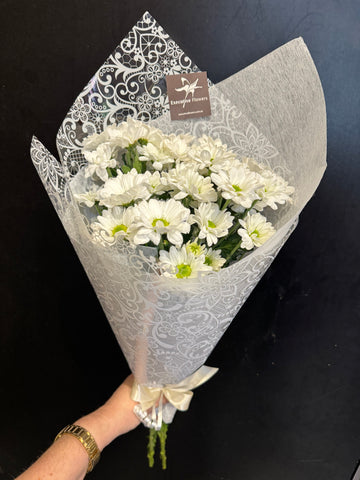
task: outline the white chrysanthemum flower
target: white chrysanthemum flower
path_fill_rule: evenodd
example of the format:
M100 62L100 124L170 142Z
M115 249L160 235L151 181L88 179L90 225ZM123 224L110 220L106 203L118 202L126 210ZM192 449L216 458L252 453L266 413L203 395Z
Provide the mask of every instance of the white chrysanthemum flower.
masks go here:
M261 197L255 192L260 189L263 185L261 176L254 172L252 172L244 166L240 166L237 168L231 168L226 171L221 170L217 173L212 173L211 178L221 191L221 195L226 199L231 200L236 204L246 208L250 208L253 202Z
M112 158L113 154L113 150L111 146L106 143L101 143L95 150L91 151L84 151L84 155L88 163L85 167L85 177L87 178L93 176L95 173L104 183L108 178L107 168L116 168L116 160Z
M84 139L82 144L84 150L89 151L95 150L100 144L107 142L109 138L105 129L104 131L99 134L95 133L85 138Z
M134 222L135 218L134 211L134 207L125 208L116 206L112 209L103 211L102 215L97 217L98 221L92 224L92 228L95 230L99 230L103 233L102 237L106 239L108 243L113 243L117 238L121 238L131 240L135 231Z
M205 245L200 245L196 241L192 242L187 242L187 244L185 246L187 251L195 256L199 256L204 254L206 250L206 249Z
M147 124L129 117L126 121L118 125L113 125L107 128L107 134L109 138L109 142L113 145L123 148L125 148L133 144L140 139L146 140L154 144L158 144L164 136L161 131Z
M100 200L100 204L110 208L121 205L127 205L136 200L148 199L151 195L148 188L148 180L151 175L149 171L143 174L139 174L134 168L131 171L125 174L119 170L117 172L117 177L109 178L105 183L103 187L99 192Z
M216 173L220 169L228 169L239 165L240 162L237 159L233 151L227 149L227 145L223 144L220 139L214 139L208 136L203 135L192 148L189 153L189 155L194 161L198 163L198 168L203 169L207 168Z
M189 144L194 140L193 136L186 134L174 135L176 134L170 134L163 140L162 145L165 152L172 158L177 161L183 161L187 159L190 147Z
M161 250L159 256L159 264L164 276L176 278L195 278L211 272L212 268L204 263L205 257L204 255L196 256L190 252L188 252L184 244L181 249L171 246L169 252Z
M157 146L150 142L143 146L137 146L137 150L139 154L139 161L150 161L152 164L154 169L159 171L162 170L165 165L172 164L174 163L174 160L163 147L161 142L159 146Z
M211 177L204 177L198 173L198 171L186 164L178 163L175 168L163 174L164 180L174 191L173 193L175 200L180 200L188 196L189 196L194 200L201 202L215 202L217 199L217 193L211 181Z
M222 257L221 256L221 250L214 250L210 248L205 251L205 264L210 266L214 271L219 271L226 261L227 260Z
M199 238L206 238L208 246L210 246L217 243L218 238L226 236L230 227L232 226L233 221L233 217L230 212L220 210L219 206L215 203L202 203L192 216L192 220L198 224L200 230L199 234Z
M164 200L151 199L148 201L143 201L135 207L138 219L137 224L138 230L134 237L134 244L145 244L151 241L156 245L160 244L161 236L166 234L168 241L177 246L181 246L183 242L183 234L189 233L190 229L189 217L190 215L190 210L174 199Z
M254 208L259 211L262 211L264 207L268 206L275 210L278 208L276 204L284 204L288 201L292 202L291 196L295 191L294 187L288 185L288 183L280 176L274 173L270 170L262 170L261 175L264 186L256 192L260 196L260 200L256 203Z
M80 204L84 204L88 207L90 208L94 206L95 202L99 201L99 188L95 186L93 186L90 190L84 193L78 194L74 193L74 197Z
M168 187L167 186L162 180L162 178L160 172L156 171L154 173L149 176L147 180L148 184L148 188L151 195L157 195L159 196L168 191Z
M242 164L248 168L252 171L261 174L266 168L267 167L253 159L255 158L249 157L242 157Z
M240 218L239 222L242 227L237 232L242 238L241 248L248 250L252 250L254 247L258 247L262 245L275 233L275 229L270 222L267 222L266 218L258 212L252 215L248 214L242 221Z

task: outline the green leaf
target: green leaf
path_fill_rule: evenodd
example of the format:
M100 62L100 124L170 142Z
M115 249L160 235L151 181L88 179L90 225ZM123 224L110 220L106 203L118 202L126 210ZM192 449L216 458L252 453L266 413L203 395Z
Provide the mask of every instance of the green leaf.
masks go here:
M108 174L111 179L111 177L115 177L117 176L117 172L116 168L107 167L106 169Z
M138 173L142 173L142 162L139 160L137 152L133 154L133 168L135 168L136 169Z

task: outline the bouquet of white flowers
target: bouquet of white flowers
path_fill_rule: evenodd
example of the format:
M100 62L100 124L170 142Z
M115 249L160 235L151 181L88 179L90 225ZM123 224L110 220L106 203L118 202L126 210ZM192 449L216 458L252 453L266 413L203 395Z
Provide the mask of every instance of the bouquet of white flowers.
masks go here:
M149 460L152 465L155 439L160 436L163 467L165 463L166 424L171 422L175 411L188 409L193 389L208 380L217 370L203 366L211 351L295 227L299 213L314 192L325 169L326 139L325 109L321 86L309 53L301 39L289 43L245 70L209 89L212 115L208 117L175 121L170 120L165 75L194 72L199 70L147 12L100 69L74 103L58 132L58 147L62 163L58 162L34 136L31 149L32 159L91 282L135 378L132 395L140 404L136 411L145 425L152 427L149 443ZM249 121L243 110L255 120ZM260 124L271 141L259 129Z
M242 258L245 254L262 245L275 233L275 229L261 212L267 207L277 210L278 205L290 201L294 189L281 177L252 159L244 158L240 161L218 138L214 139L206 135L196 138L189 134L167 135L157 128L130 117L119 125L112 124L101 133L85 138L83 152L87 163L72 182L75 199L81 204L85 217L90 220L89 229L94 241L109 246L114 244L117 240L126 241L133 245L144 245L153 248L160 275L181 279L192 278L216 271L234 261Z

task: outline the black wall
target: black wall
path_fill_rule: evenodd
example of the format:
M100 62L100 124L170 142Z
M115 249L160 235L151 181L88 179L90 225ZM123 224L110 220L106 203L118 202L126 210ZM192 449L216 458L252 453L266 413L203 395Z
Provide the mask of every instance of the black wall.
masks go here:
M267 0L125 1L105 0L20 1L2 0L1 5L1 184L2 263L0 345L0 479L11 479L40 454L63 426L102 403L128 373L128 368L95 295L29 158L30 137L35 133L54 154L56 130L78 93L143 12L147 9L214 82L220 81L297 36L303 36L315 61L324 88L328 119L328 168L319 188L301 215L299 225L206 363L221 368L215 378L197 391L188 414L177 413L168 441L169 471L147 470L145 451L145 431L142 427L109 445L92 475L92 479L137 478L259 480L285 478L293 480L349 480L360 456L360 355L359 194L360 2L356 0Z

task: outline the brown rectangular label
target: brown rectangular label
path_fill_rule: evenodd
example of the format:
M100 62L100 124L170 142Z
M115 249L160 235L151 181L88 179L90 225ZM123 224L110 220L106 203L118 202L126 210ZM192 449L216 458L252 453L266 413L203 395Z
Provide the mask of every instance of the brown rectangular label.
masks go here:
M191 118L210 116L211 112L208 85L206 72L193 72L195 73L171 75L166 76L167 90L169 101L171 120L184 120Z

